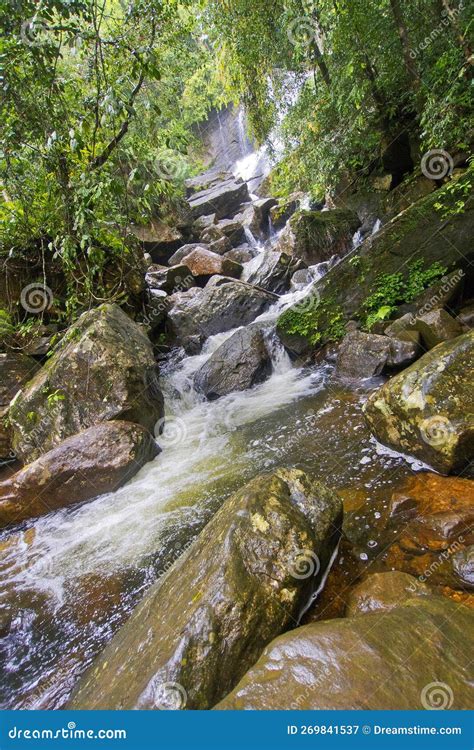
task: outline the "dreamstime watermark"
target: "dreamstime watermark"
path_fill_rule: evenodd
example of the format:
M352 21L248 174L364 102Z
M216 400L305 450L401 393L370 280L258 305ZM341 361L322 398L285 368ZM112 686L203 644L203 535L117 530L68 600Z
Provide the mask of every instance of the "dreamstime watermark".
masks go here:
M461 551L464 547L464 536L459 536L457 540L450 545L447 549L440 553L438 557L421 575L416 578L416 582L414 582L407 588L414 594L417 590L420 583L424 584L433 576L446 560L450 559L455 553Z
M289 569L291 576L296 579L301 580L316 576L319 573L321 566L319 558L315 552L309 549L299 549L290 562Z
M426 49L440 36L444 33L445 28L449 26L451 22L448 12L444 8L441 12L442 19L439 24L434 28L430 34L423 39L421 43L414 48L410 50L410 57L414 60L418 57L419 53ZM454 18L454 19L461 14L464 9L464 2L461 0L457 8L452 8L451 12Z
M313 44L316 43L322 52L324 43L322 35L316 23L307 17L301 16L293 19L289 24L287 30L287 36L291 44L295 46L309 47Z
M20 302L25 311L34 314L40 314L50 309L54 298L52 290L45 283L35 283L37 282L26 285L22 290L20 297Z
M142 319L145 325L151 326L161 318L169 310L169 298L167 294L161 290L154 290L151 285L149 291L151 300L150 305L150 312ZM173 294L180 292L188 291L191 287L195 285L195 277L190 273L183 277L178 275L173 278Z
M169 681L171 682L160 683L154 690L154 695L153 693L155 707L160 710L181 710L185 708L187 701L187 693L184 687L180 683Z
M417 319L418 318L442 306L445 295L465 276L464 270L460 269L451 274L450 276L441 278L439 287L436 294L435 294L420 308L414 313L410 314L407 322L407 326L414 325Z
M426 710L445 710L450 709L453 703L454 699L453 691L449 685L443 682L434 681L424 686L421 692L421 703Z
M163 180L172 182L184 179L188 170L187 162L183 155L176 151L168 150L160 154L155 161L155 171L159 178Z
M421 170L424 176L431 180L440 180L452 174L454 167L453 157L446 151L442 149L433 149L424 154L421 161Z
M316 309L319 305L321 300L321 296L318 288L316 282L309 292L303 296L300 300L295 302L291 307L291 311L299 314L303 314L311 311Z
M158 435L157 440L161 448L171 448L179 445L186 441L188 431L184 420L178 417L163 417L155 424L155 434Z
M20 30L20 38L23 44L30 47L38 47L42 46L49 41L49 29L48 22L40 16L34 16L22 22Z
M448 443L451 438L455 433L455 428L448 418L441 415L436 415L432 417L424 419L420 424L420 433L422 438L425 443L433 447L438 448Z
M267 459L264 463L264 468L270 468L273 464L275 459L281 460L285 458L291 448L298 446L300 440L305 437L311 435L314 429L317 419L317 413L310 409L304 416L304 424L296 429L290 438L286 440L284 447L273 450L272 458Z

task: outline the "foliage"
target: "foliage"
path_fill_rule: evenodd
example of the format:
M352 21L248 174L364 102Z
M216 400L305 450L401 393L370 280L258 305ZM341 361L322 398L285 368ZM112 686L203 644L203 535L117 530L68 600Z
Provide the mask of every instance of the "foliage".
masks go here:
M423 260L418 260L409 267L407 278L400 272L392 274L382 274L375 281L375 290L365 301L364 306L365 318L364 327L370 331L375 322L389 318L398 306L412 301L434 282L439 279L446 273L447 269L438 262L433 263L429 268L423 268Z

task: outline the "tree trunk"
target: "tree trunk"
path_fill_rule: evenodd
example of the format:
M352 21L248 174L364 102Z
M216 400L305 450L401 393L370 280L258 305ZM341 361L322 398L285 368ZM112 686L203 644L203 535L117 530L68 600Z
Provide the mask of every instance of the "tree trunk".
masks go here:
M421 93L421 82L415 62L416 53L411 46L408 30L404 20L400 0L390 0L390 4L394 18L401 44L404 63L407 74L414 94L418 109L421 109L420 105Z

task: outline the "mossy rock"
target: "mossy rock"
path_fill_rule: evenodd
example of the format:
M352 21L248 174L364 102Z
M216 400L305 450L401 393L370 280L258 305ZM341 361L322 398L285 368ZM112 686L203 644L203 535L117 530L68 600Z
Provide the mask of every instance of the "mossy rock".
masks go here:
M376 234L366 239L358 249L347 256L314 285L307 297L283 313L278 320L277 329L284 343L286 335L299 336L300 348L312 349L334 339L334 331L331 322L335 310L340 313L342 324L356 318L362 323L367 319L367 303L380 281L393 274L401 274L401 287L409 279L410 271L418 261L428 273L430 268L442 266L448 272L459 268L466 273L466 287L469 283L469 271L474 255L474 202L472 198L473 176L468 174L456 181L460 191L447 190L449 186L419 200L386 225ZM470 195L462 201L462 209L458 205L460 193L465 196L468 190Z

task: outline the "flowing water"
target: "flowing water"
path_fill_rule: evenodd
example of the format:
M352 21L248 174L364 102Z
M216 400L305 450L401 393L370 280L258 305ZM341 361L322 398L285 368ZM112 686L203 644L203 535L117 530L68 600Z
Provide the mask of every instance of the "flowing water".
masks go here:
M168 422L158 441L163 451L120 490L77 507L58 511L0 534L0 707L5 708L58 708L64 704L76 680L111 637L152 582L176 560L226 498L256 474L281 466L298 466L340 491L349 508L361 507L360 560L369 559L376 544L377 520L393 486L413 470L402 457L384 451L370 438L361 415L362 405L371 389L380 384L380 380L353 384L340 383L327 362L308 369L294 366L274 335L274 323L280 311L306 294L305 284L299 284L260 316L272 352L273 372L268 380L250 390L229 395L214 402L207 402L193 389L193 374L232 332L212 336L198 356L185 356L183 351L174 351L161 368ZM328 264L310 269L311 283L328 269Z

